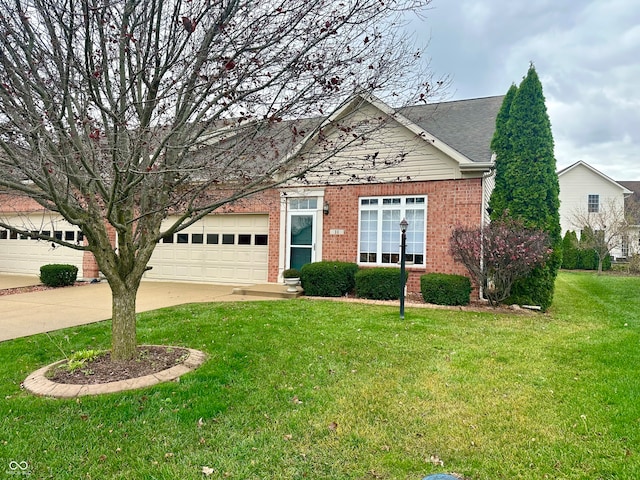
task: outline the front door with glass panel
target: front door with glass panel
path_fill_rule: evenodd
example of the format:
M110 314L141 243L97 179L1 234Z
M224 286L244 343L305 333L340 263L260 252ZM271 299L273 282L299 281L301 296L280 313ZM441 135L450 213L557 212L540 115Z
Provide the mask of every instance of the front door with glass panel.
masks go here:
M315 198L305 198L303 199L290 199L289 204L288 252L289 268L295 268L299 270L302 266L315 260L316 214L316 210L317 202Z

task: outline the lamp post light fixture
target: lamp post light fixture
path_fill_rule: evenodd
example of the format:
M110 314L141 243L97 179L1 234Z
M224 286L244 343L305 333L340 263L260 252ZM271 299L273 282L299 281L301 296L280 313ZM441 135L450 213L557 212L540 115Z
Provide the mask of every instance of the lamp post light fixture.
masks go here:
M400 320L405 318L404 312L405 296L405 269L406 265L405 261L406 253L406 235L407 229L409 224L404 217L400 223L401 235L401 246L400 269Z

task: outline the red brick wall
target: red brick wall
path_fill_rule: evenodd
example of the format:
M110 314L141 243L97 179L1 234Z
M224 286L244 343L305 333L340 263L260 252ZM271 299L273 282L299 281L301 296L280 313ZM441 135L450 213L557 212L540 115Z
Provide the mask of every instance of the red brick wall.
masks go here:
M408 266L409 276L407 287L409 292L420 292L419 276L428 272L467 274L466 270L461 265L454 262L449 252L449 238L454 225L479 225L481 220L482 198L482 186L481 179L465 179L407 183L327 187L325 191L325 200L330 204L330 214L324 216L323 229L323 259L357 262L358 242L358 198L366 196L416 195L427 195L426 262L425 267ZM332 229L344 230L344 235L330 235Z
M408 292L420 292L419 276L428 272L467 274L465 268L454 262L449 252L449 238L453 227L457 225L479 225L482 217L482 179L453 180L384 184L371 184L347 186L331 186L325 188L325 201L329 203L330 213L323 218L323 260L336 260L357 262L358 242L358 220L359 198L366 196L417 195L427 195L426 262L424 266L409 266ZM280 193L276 190L269 190L222 207L215 213L260 213L269 214L269 242L268 281L274 282L278 280L280 224ZM97 276L98 270L91 253L85 254L83 276L89 278ZM22 203L14 198L11 203L11 212L19 206L25 210L34 210L37 205L27 199ZM331 235L330 230L344 230L344 235ZM0 204L9 205L5 197Z

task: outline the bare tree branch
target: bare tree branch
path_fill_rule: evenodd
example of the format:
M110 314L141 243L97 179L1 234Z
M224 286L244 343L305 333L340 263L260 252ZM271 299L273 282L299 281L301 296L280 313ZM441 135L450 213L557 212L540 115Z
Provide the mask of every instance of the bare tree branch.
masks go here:
M346 147L364 141L371 131L384 127L385 120L351 129L358 112L351 112L338 119L331 114L347 100L362 91L409 102L433 96L443 81L433 79L410 39L400 31L400 13L425 7L430 0L344 0L279 0L260 2L245 0L29 0L0 0L0 187L32 199L79 227L85 233L87 244L110 283L114 297L114 323L127 316L126 321L113 329L119 336L134 335L130 324L136 289L157 242L167 232L177 232L224 205L295 179L302 181L309 171L328 172L339 166L358 180L357 170L375 163L378 167L397 163L402 158L367 158L331 163ZM162 222L171 214L178 219L161 231ZM116 249L111 245L112 229L117 233ZM20 227L5 221L1 225L17 231Z

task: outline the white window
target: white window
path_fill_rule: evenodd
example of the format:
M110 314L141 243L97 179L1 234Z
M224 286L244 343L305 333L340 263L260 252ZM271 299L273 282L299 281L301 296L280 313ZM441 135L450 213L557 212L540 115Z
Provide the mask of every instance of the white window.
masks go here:
M317 197L308 197L304 198L289 198L289 210L315 210L317 207Z
M622 237L621 248L621 256L625 258L629 256L629 240L628 236L624 236Z
M599 195L595 194L592 194L588 195L588 212L591 213L598 213L599 211Z
M396 264L400 262L400 249L401 239L400 222L404 217L409 224L406 235L406 261L422 266L425 262L425 236L427 200L426 196L416 196L412 197L369 197L360 199L359 212L359 262L365 264Z

